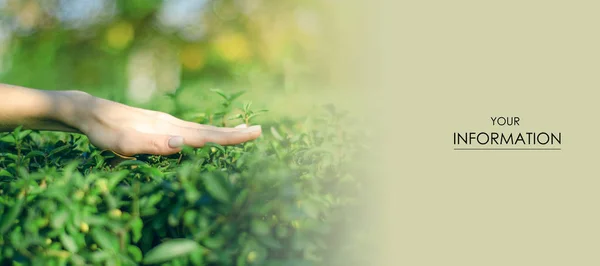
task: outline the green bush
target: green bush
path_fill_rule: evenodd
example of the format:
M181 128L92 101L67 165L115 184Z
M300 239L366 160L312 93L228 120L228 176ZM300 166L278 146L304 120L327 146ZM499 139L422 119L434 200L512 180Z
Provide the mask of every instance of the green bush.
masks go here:
M108 151L97 150L83 135L17 129L13 132L0 135L0 264L33 265L122 265L153 264L176 265L334 265L334 251L350 247L353 243L340 243L338 236L346 232L360 187L358 176L364 174L355 159L364 152L362 132L349 127L353 122L329 107L303 121L263 124L263 135L257 140L239 145L223 147L215 144L196 149L187 147L179 154L168 156L139 155L132 158L122 158Z

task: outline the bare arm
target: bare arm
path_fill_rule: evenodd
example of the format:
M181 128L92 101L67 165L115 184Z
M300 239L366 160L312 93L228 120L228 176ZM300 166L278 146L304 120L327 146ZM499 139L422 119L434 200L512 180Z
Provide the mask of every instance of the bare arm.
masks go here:
M25 128L29 129L46 130L73 132L79 132L79 130L64 123L62 117L74 116L74 97L86 95L85 93L74 91L48 91L38 90L16 86L0 84L0 131L4 132L11 131L15 128L21 125Z
M92 143L102 149L110 149L123 155L148 154L169 155L180 151L182 145L188 145L194 147L201 147L207 142L212 142L224 145L233 145L256 139L261 135L261 126L254 126L247 128L243 125L233 128L223 128L183 121L168 114L129 106L93 96L82 91L46 91L8 85L0 84L0 131L10 131L21 125L25 128L30 129L60 131L86 134Z

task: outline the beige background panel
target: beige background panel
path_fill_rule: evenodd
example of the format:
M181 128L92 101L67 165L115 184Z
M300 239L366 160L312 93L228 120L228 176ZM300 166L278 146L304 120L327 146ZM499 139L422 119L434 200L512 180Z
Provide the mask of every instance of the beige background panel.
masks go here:
M373 55L365 64L365 77L379 86L372 93L371 110L381 119L377 129L385 136L379 144L382 152L374 161L373 180L380 183L380 216L373 219L373 226L378 229L380 251L378 265L600 265L600 174L598 170L600 127L598 123L600 89L600 1L527 1L378 1L380 11L372 19L380 25L372 30L377 37L365 51ZM562 132L562 151L453 151L452 132L493 131L505 132ZM520 127L504 128L492 126L490 116L520 116Z

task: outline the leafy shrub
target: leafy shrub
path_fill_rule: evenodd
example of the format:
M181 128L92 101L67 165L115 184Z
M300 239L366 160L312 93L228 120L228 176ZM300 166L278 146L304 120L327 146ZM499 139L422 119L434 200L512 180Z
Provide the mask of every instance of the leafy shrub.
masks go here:
M168 156L139 155L132 158L122 158L110 152L96 149L85 136L54 132L40 132L20 129L0 135L0 264L35 265L126 265L149 264L182 265L312 265L320 263L330 265L335 262L332 251L352 243L336 243L336 235L343 234L360 188L357 177L362 174L360 165L355 160L364 150L361 131L349 129L350 122L330 107L316 116L311 116L305 121L290 121L263 128L264 134L257 140L239 145L223 147L215 144L196 149L187 147L179 154ZM249 116L240 115L248 123Z

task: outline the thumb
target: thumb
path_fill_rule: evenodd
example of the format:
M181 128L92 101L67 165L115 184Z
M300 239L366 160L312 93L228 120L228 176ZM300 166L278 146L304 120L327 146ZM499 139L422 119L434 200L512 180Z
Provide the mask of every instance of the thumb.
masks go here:
M124 142L119 145L126 154L132 155L139 154L165 155L171 155L181 151L184 144L184 138L180 136L149 134L139 133L141 134L133 134L122 140Z

